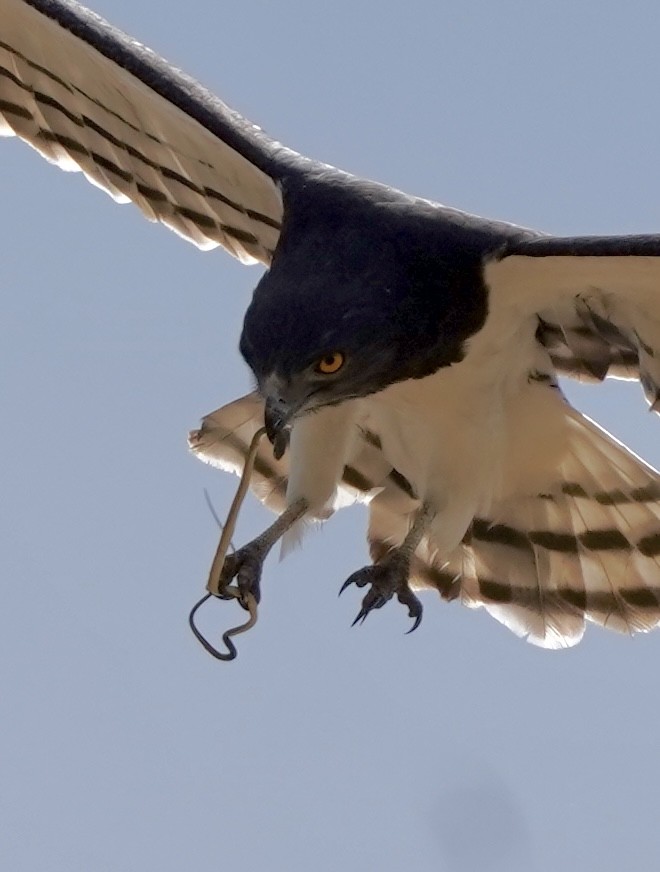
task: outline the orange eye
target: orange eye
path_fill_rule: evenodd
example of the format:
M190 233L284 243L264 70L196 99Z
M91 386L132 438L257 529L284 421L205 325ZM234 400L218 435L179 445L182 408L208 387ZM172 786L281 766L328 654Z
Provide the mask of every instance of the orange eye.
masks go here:
M342 367L345 361L345 356L340 352L334 352L325 355L318 361L315 367L315 371L322 374L333 374L339 371Z

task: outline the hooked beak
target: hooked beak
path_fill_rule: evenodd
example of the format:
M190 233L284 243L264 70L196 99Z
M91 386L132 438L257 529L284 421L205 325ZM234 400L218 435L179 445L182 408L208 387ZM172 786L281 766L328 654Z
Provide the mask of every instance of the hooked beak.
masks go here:
M276 460L280 460L288 446L290 433L289 424L293 416L294 410L282 399L278 397L268 396L266 400L264 418L267 436L273 447L274 455Z

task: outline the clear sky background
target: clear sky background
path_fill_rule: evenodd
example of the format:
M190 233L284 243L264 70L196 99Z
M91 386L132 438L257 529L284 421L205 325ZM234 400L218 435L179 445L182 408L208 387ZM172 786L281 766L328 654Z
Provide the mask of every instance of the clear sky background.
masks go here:
M203 414L250 389L249 375L236 350L242 315L259 275L218 250L204 254L68 173L58 173L17 140L0 141L1 294L0 616L0 845L7 872L199 872L268 870L458 872L657 869L660 863L660 635L628 639L591 627L580 647L566 652L538 651L489 618L426 594L422 627L410 637L404 609L389 606L352 630L360 593L335 594L345 577L366 562L364 509L343 511L282 564L268 563L259 625L240 640L238 661L217 664L195 643L186 626L187 610L202 592L218 533L202 497L205 486L223 514L237 482L187 455L185 436ZM215 90L222 98L291 147L344 168L457 207L562 234L660 232L660 7L650 2L363 2L359 0L258 2L97 0L95 9ZM657 466L660 462L660 422L647 413L638 385L569 389L572 400ZM239 543L260 532L270 517L251 498L240 521ZM237 619L235 606L213 603L204 622L210 633Z

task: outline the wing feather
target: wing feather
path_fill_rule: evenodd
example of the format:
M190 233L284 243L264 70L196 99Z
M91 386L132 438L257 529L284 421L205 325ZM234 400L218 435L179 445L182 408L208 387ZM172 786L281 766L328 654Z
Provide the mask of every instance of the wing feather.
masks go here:
M252 393L224 406L204 417L200 427L189 434L189 447L199 459L225 471L241 474L252 438L264 422L264 402L258 394ZM402 506L411 504L410 511L419 504L410 500L402 486L402 477L392 476L392 468L379 449L357 426L338 491L328 506L323 507L320 517L325 520L334 510L358 501L368 502L388 485L388 511L391 516L397 516L394 510L403 511ZM269 508L281 514L287 504L287 488L290 480L289 451L279 461L274 458L272 445L264 438L259 445L250 486L257 497ZM329 407L328 413L333 414L335 408Z
M18 135L50 161L69 171L79 171L119 202L134 202L149 220L159 221L204 250L221 245L242 261L269 263L278 239L283 209L277 175L284 172L277 156L287 153L190 79L92 13L67 0L0 0L0 135Z
M485 279L491 291L493 305L512 306L536 314L539 320L537 338L549 351L554 365L561 374L585 380L601 380L607 376L640 380L649 404L657 412L660 408L660 236L544 238L516 241L485 265Z
M256 393L252 393L226 405L204 417L200 428L190 432L188 441L191 451L200 459L217 468L241 475L252 438L263 424L264 414L264 404ZM286 508L286 492L288 477L288 465L287 456L279 460L275 459L270 443L263 439L259 446L250 485L257 497L271 510L280 513Z

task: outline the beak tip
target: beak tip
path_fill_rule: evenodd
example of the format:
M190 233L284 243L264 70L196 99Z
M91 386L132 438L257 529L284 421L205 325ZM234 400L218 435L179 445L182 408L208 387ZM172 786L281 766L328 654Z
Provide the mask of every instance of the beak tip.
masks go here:
M289 441L289 434L288 430L283 430L278 433L272 443L273 445L273 452L275 460L280 461L288 447Z
M284 454L288 446L289 440L289 432L288 425L290 416L289 411L281 401L268 399L265 406L264 421L266 429L266 435L273 446L274 458L279 461Z

